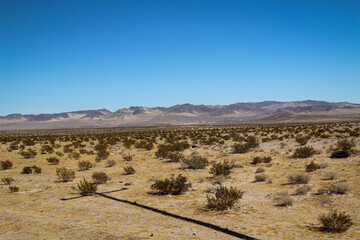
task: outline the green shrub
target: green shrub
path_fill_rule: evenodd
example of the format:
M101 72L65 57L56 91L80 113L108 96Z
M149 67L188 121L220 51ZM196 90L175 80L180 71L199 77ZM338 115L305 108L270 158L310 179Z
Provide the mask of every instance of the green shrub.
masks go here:
M13 165L11 161L7 160L5 161L1 161L1 169L4 170L12 168Z
M173 174L171 175L170 179L167 178L163 180L156 180L154 184L151 185L151 189L157 190L159 194L165 195L169 194L178 195L183 193L187 191L191 187L191 183L187 183L187 178L180 174L175 178Z
M77 185L77 189L79 190L82 195L87 195L85 196L93 195L97 190L97 184L94 182L87 181L84 177Z
M131 166L125 166L124 169L125 173L123 174L127 175L130 175L135 173L135 169Z
M319 220L322 225L322 230L327 232L336 233L344 232L350 228L354 223L352 221L351 217L345 212L339 212L338 214L337 210L330 210L330 211L327 215L323 214L319 216Z
M94 172L92 175L93 182L97 184L102 184L106 183L109 179L109 178L105 172Z
M233 207L236 203L243 195L243 191L237 189L232 187L228 188L225 186L218 186L215 191L215 196L207 196L207 202L208 200L207 206L208 208L222 211Z
M3 184L8 185L10 185L14 180L14 178L10 177L5 177L1 178L1 179L3 183Z
M185 158L183 161L184 164L187 165L187 168L192 169L204 169L209 163L208 159L205 157L204 157L197 155L192 155L192 156Z
M310 180L310 176L304 173L295 173L288 176L288 178L290 183L293 184L307 184Z
M224 160L222 163L220 162L213 164L213 165L210 169L210 173L214 175L215 176L219 176L221 175L226 177L226 176L230 175L231 171L234 167L234 164L229 162L228 160Z
M83 161L80 161L78 164L78 166L80 171L88 170L94 166L92 163L87 160Z
M306 164L305 168L306 172L311 172L316 171L316 170L321 168L322 167L318 164L314 163L314 161L310 161L312 162L308 164Z
M48 160L49 164L54 165L58 165L59 163L59 159L56 157L49 157L48 159L47 157L47 162Z
M62 167L63 168L58 168L56 171L58 178L60 181L65 182L72 181L75 177L75 171L68 168Z
M313 156L316 152L314 148L310 146L303 146L305 147L300 147L296 149L295 148L295 152L293 156L293 157L298 158L307 158Z
M250 149L255 148L259 146L259 142L257 141L256 137L252 136L248 136L246 140L246 143L242 144L234 144L233 147L233 153L245 153L249 151Z

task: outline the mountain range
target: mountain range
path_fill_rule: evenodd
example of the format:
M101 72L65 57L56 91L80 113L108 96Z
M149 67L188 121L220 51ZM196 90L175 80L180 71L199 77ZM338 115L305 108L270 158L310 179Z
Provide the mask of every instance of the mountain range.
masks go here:
M360 104L356 104L347 102L333 102L306 100L306 101L285 102L271 101L242 103L238 103L227 105L200 105L184 104L167 107L146 107L134 106L127 108L123 108L113 112L106 109L77 111L51 114L12 114L5 116L0 116L0 130L41 129L72 128L101 127L115 127L177 125L221 124L240 123L264 123L281 122L285 123L308 122L342 121L349 120L360 120Z

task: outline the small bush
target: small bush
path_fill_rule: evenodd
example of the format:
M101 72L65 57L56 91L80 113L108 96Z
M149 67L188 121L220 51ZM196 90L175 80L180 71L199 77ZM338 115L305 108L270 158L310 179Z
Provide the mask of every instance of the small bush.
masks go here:
M111 159L107 160L106 165L106 167L111 167L115 165L116 165L116 161L114 160L109 160Z
M318 164L314 163L314 161L311 161L311 163L307 164L305 167L306 172L311 172L316 171L316 170L321 168L322 167Z
M250 149L250 147L248 145L244 144L234 144L233 147L233 153L237 154L238 153L247 153Z
M221 164L221 162L213 164L213 165L210 169L210 173L214 175L215 176L219 176L221 175L225 177L229 175L230 175L231 171L234 167L234 164L230 163L229 162L228 160L224 160Z
M187 183L187 178L180 174L175 178L172 174L169 180L168 178L167 178L163 180L156 180L154 184L151 185L151 189L158 190L158 193L163 195L170 194L177 195L185 192L188 191L188 188L191 187L191 183Z
M209 209L213 209L221 211L231 208L232 208L243 195L243 191L237 189L232 187L228 188L225 186L218 186L215 191L215 196L207 196L207 202L208 200L207 206Z
M93 182L87 181L84 177L77 185L77 189L79 190L82 195L87 195L85 196L93 195L97 190L97 184Z
M296 195L304 195L308 193L311 189L312 188L308 185L304 185L296 189L295 194Z
M308 136L304 136L300 135L296 137L295 140L296 142L303 146L303 145L307 145L306 144L310 139L310 137Z
M1 169L4 170L12 168L13 165L11 161L7 160L5 161L1 161Z
M189 157L184 159L183 161L187 166L187 168L192 169L204 169L209 163L208 159L205 157L204 157L197 155L193 155Z
M328 172L326 173L325 174L325 179L328 180L333 180L338 178L336 177L338 177L336 172Z
M293 157L298 158L307 158L313 156L316 152L313 147L309 146L303 146L305 147L300 147L296 149L295 148L295 152L293 156Z
M167 153L167 154L166 158L170 159L170 162L180 162L183 158L184 160L184 156L180 153L174 152L171 152Z
M34 165L32 168L32 172L35 174L40 174L42 169L41 168Z
M106 183L109 179L109 178L105 172L94 172L92 175L93 182L97 184L102 184Z
M58 165L59 163L59 159L56 157L49 157L48 159L47 157L47 162L48 160L49 164L54 165Z
M78 166L80 171L88 170L94 166L92 163L87 160L83 161L80 161L78 164Z
M125 173L123 174L127 175L130 175L135 173L135 169L131 166L125 166L124 169Z
M255 165L259 163L269 163L273 160L272 159L269 155L269 157L261 157L255 156L257 157L254 157L251 163L251 164Z
M265 174L262 173L260 174L255 175L254 183L255 182L259 182L266 181L268 178L269 177Z
M281 192L280 194L279 192L275 198L276 202L277 200L277 206L282 206L286 207L294 205L293 204L293 200L289 194L288 192Z
M336 233L344 232L350 228L354 223L352 221L351 217L345 212L339 212L338 214L337 210L330 210L330 211L327 215L323 214L319 216L319 220L322 225L322 230L327 232Z
M32 172L32 168L28 166L24 167L21 173L22 174L31 174Z
M68 168L62 167L63 168L58 168L56 171L58 178L60 181L65 182L72 181L75 177L75 171Z
M16 186L9 186L10 193L11 192L19 192L19 188Z
M346 152L350 152L356 145L354 141L355 140L349 140L345 138L343 139L341 139L337 141L337 150L345 151Z
M349 189L349 188L348 184L347 184L343 182L339 182L331 184L328 187L328 192L332 194L346 194L346 193Z
M1 178L1 179L3 183L3 184L8 185L10 185L14 180L14 178L10 177L5 177Z
M130 162L128 161L132 161L133 158L132 155L128 154L130 155L122 156L124 160Z
M25 159L34 158L37 154L38 153L34 150L30 148L26 151L24 150L19 153L19 154L25 158Z
M292 174L288 176L289 182L292 184L307 184L310 180L310 176L304 173L294 173L296 174Z
M265 169L260 167L256 169L255 173L261 173L265 172Z

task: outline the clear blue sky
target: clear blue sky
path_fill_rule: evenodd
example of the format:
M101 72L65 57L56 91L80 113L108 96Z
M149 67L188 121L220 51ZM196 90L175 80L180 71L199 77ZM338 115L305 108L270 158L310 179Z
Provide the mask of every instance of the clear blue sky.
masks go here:
M200 104L226 104L267 100L290 101L311 99L315 100L360 102L360 0L326 0L276 1L264 0L214 1L206 0L168 1L131 0L127 1L57 0L0 0L0 115L15 113L50 113L77 110L106 108L113 111L123 107L138 106L168 106L185 103Z

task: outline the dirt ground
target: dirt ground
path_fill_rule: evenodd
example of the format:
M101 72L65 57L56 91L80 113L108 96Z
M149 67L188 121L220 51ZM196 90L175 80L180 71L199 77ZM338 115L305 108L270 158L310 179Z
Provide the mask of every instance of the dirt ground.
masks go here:
M82 197L76 188L77 183L84 177L89 180L94 171L104 171L112 180L98 186L98 192L105 192L109 196L138 203L182 216L206 222L259 239L360 239L360 156L356 155L342 159L330 159L331 149L336 145L337 139L334 135L328 138L312 137L307 144L317 150L317 154L309 158L292 158L294 151L299 145L294 139L274 140L263 142L256 148L245 154L232 154L233 140L226 140L224 144L205 145L199 144L197 148L186 149L183 153L186 157L194 152L207 157L211 163L227 159L234 162L236 166L228 178L218 179L223 185L236 187L245 193L234 208L224 211L217 211L206 209L207 195L211 195L217 185L209 171L211 164L204 169L185 169L183 163L169 162L154 155L158 147L151 150L138 149L133 146L129 149L125 148L121 142L109 147L110 157L118 163L112 167L106 167L106 159L96 163L94 155L82 154L80 160L70 159L67 154L61 157L59 165L49 165L46 159L55 154L40 154L41 142L32 147L38 152L36 158L24 159L17 150L11 152L7 150L9 143L1 143L0 148L0 161L9 160L13 163L13 168L0 171L0 178L12 176L16 181L11 185L19 186L19 192L10 193L8 185L0 184L0 239L236 239L231 236L221 232L128 204L116 201L97 195ZM319 231L320 224L318 218L320 214L328 213L331 208L346 211L351 217L355 225L343 233L335 234ZM193 184L189 191L181 195L151 195L151 185L155 179L162 179L182 173ZM313 160L324 167L308 174L312 177L309 183L311 191L304 195L292 195L300 185L290 185L287 176L293 173L304 172L305 166ZM344 181L350 188L345 194L318 194L318 190L338 181ZM61 166L76 170L76 178L69 182L59 182L55 170ZM288 207L278 207L275 199L276 193L288 191L294 201L293 205ZM42 174L19 174L24 166L41 166ZM271 181L254 182L255 172L261 166ZM78 171L78 161L88 160L95 164L89 171ZM254 156L272 156L271 163L250 164ZM124 166L131 166L137 171L132 175L124 175ZM328 172L337 172L337 178L333 180L325 180ZM123 160L122 155L130 153L134 158L129 162ZM57 142L61 147L54 151L62 150L62 146L72 142ZM353 137L359 150L360 137ZM92 150L93 146L86 142L86 149ZM358 123L352 127L359 127Z

